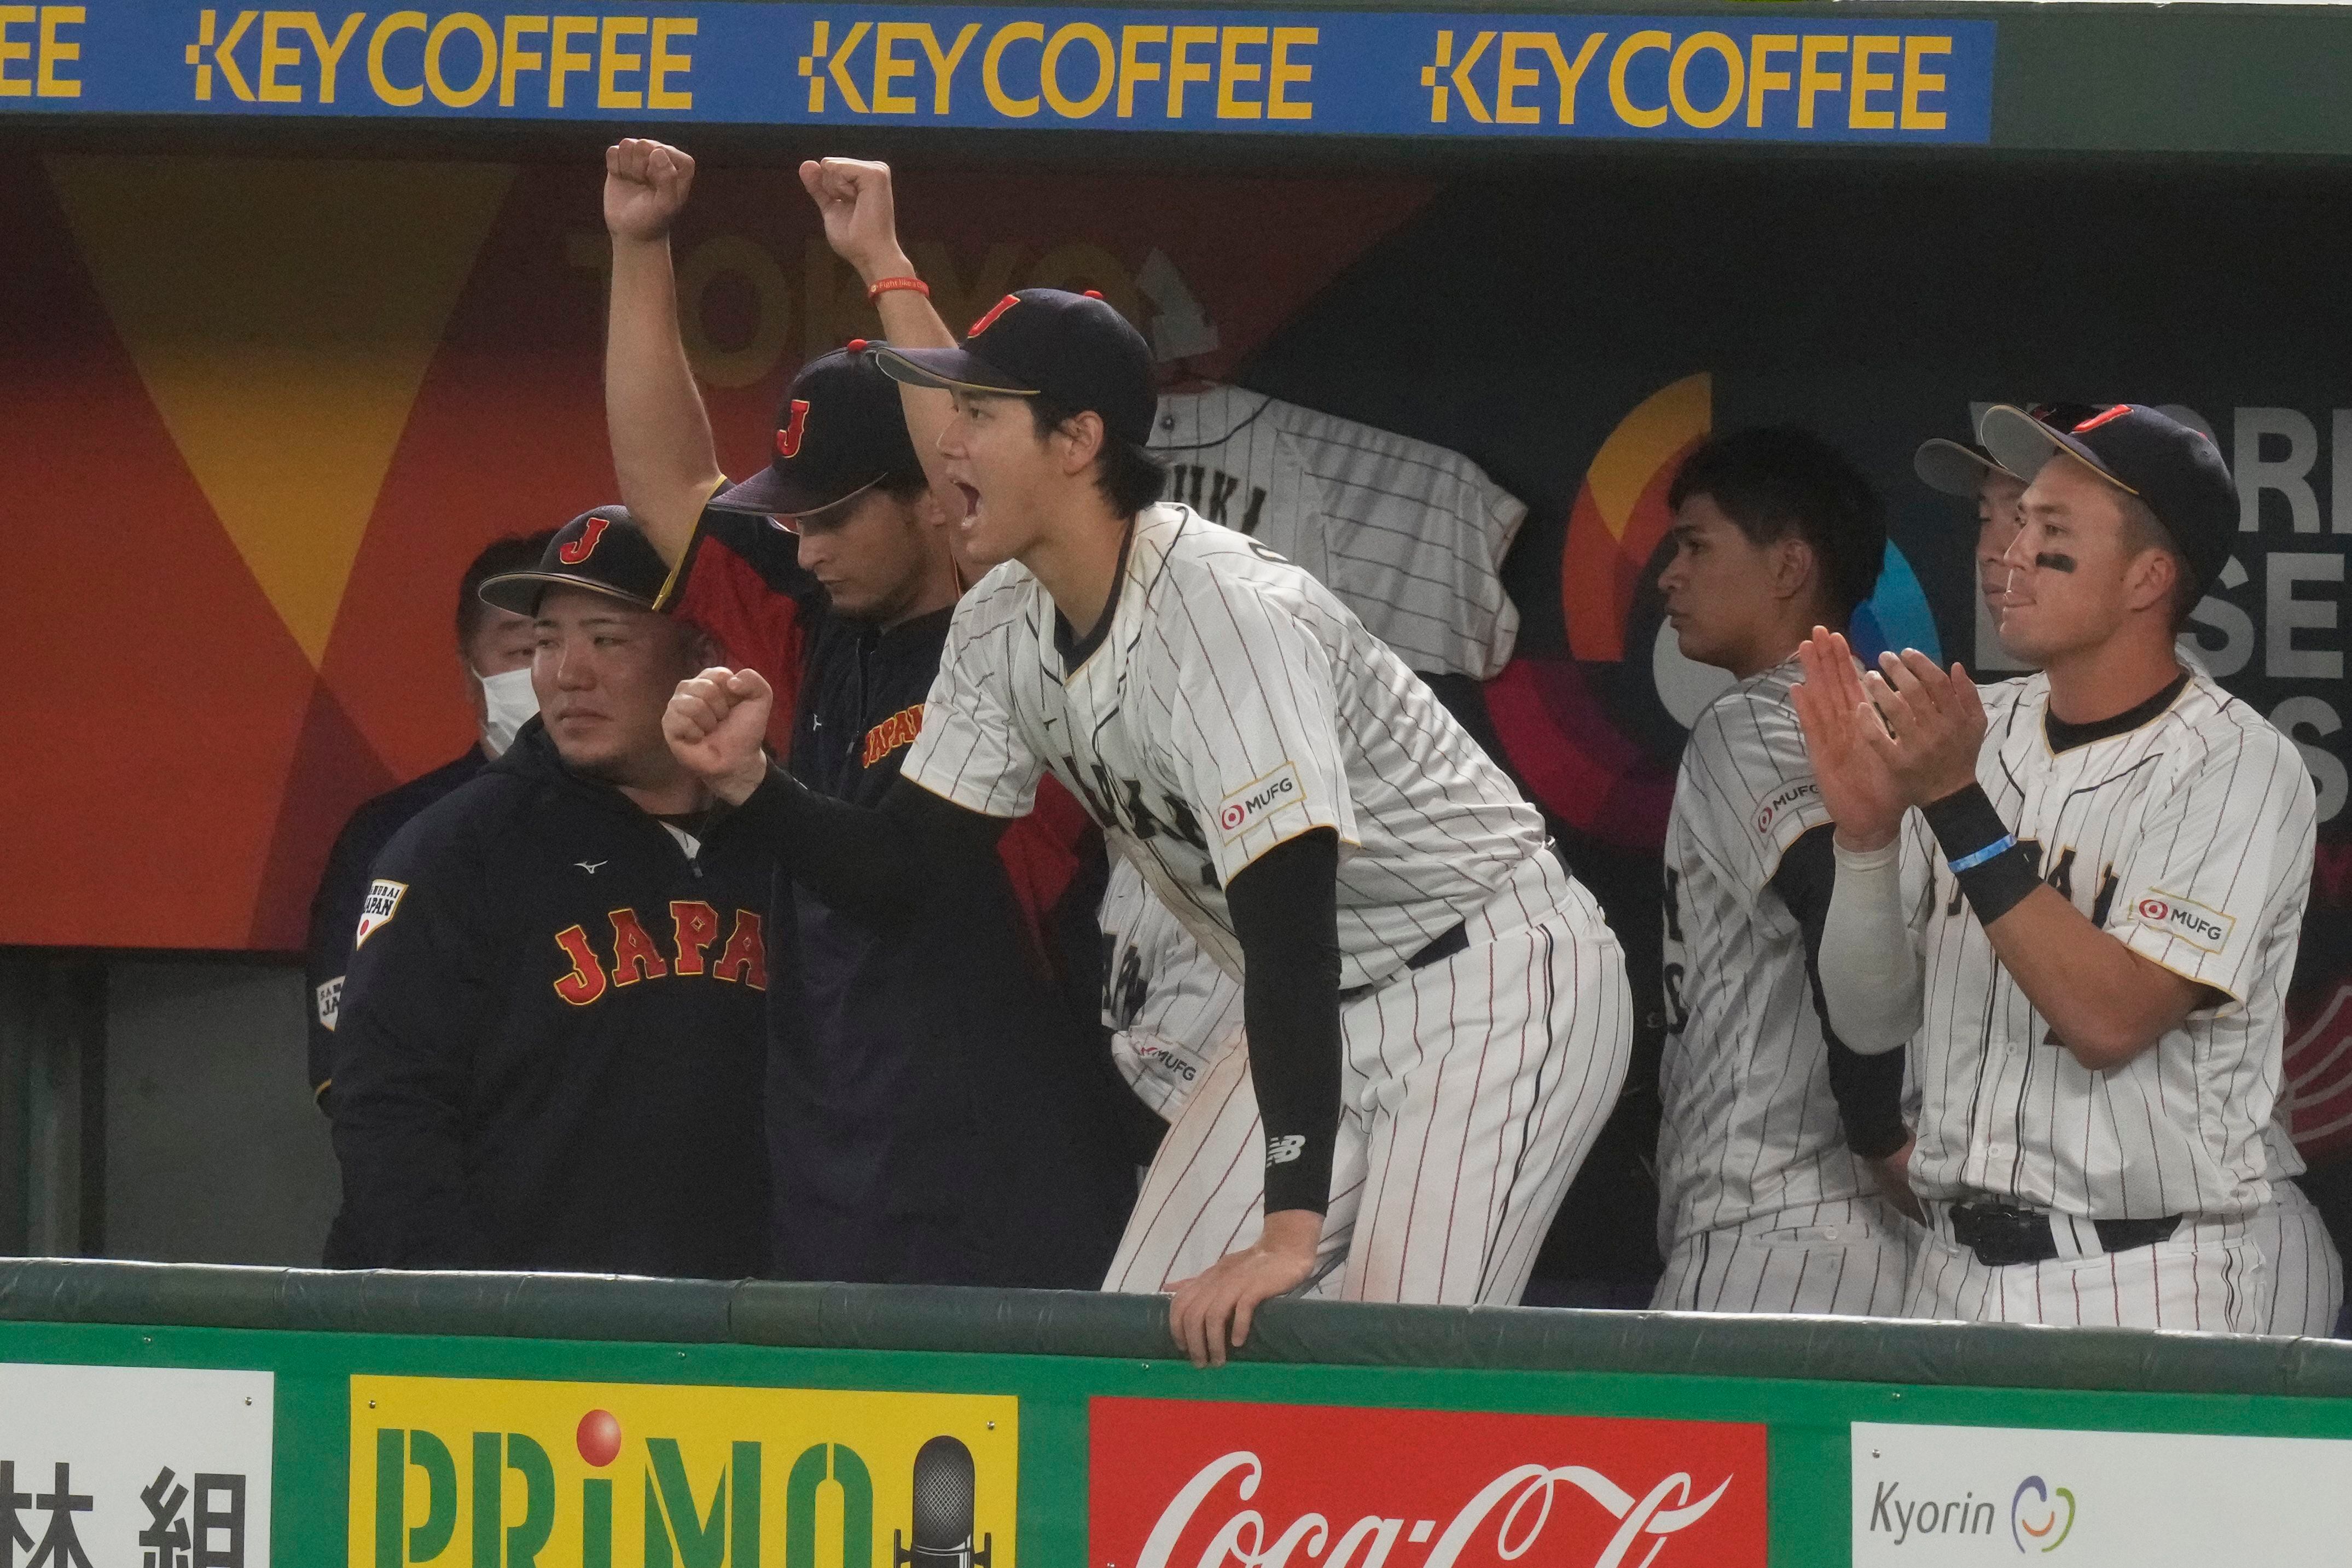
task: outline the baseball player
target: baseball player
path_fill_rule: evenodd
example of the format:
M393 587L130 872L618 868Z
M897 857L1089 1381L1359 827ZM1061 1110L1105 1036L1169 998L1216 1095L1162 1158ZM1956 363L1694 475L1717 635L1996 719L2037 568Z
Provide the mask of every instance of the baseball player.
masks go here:
M768 1079L768 1120L776 1173L775 1262L784 1277L806 1279L1093 1289L1114 1251L1135 1190L1110 1113L1128 1103L1085 1020L1096 991L1089 966L1081 1004L1062 994L1033 919L1074 878L1075 858L1032 817L992 856L940 871L936 895L920 911L877 910L857 887L783 899L778 912L799 976L797 1018L777 1018ZM678 150L633 140L607 152L606 213L615 248L607 349L607 417L622 492L675 570L664 600L727 642L730 658L793 680L793 713L780 750L793 776L829 797L872 805L887 796L919 729L961 584L941 502L913 444L901 390L861 352L825 353L800 369L785 396L767 464L727 486L680 339L667 237L689 192L693 162ZM886 172L852 164L812 179L833 231L889 204ZM1052 888L1024 908L1023 889ZM1092 885L1076 900L1091 914Z
M362 804L346 822L333 844L310 910L307 975L310 997L308 1067L315 1101L326 1111L332 1083L335 1037L353 942L376 857L408 821L471 779L509 747L522 724L538 711L530 672L535 636L530 617L499 609L479 598L478 588L491 575L536 564L553 530L494 541L478 552L461 575L456 616L457 647L477 731L475 741L456 759ZM330 1237L327 1262L336 1264L338 1238Z
M339 1262L349 1267L549 1269L741 1279L766 1266L769 1183L760 1103L770 967L765 932L776 858L752 826L711 812L709 795L663 742L664 709L679 679L709 657L701 631L653 607L669 570L621 507L586 512L555 532L541 557L481 584L486 602L532 619L540 713L493 763L408 823L379 857L357 926L330 1106L342 1182Z
M1728 671L1738 682L1697 717L1684 752L1665 842L1664 971L1667 1038L1661 1069L1660 1246L1666 1263L1652 1305L1687 1310L1892 1315L1899 1307L1912 1244L1898 1158L1906 1143L1903 1052L1857 1055L1824 1025L1814 976L1833 881L1832 831L1789 697L1807 627L1843 624L1874 587L1886 541L1882 510L1865 479L1816 436L1786 426L1718 437L1691 455L1671 486L1673 554L1659 581L1667 616L1686 658Z
M2283 1093L2263 1133L2271 1197L2248 1222L2249 1233L2270 1268L2273 1282L2271 1310L2263 1332L2326 1337L2333 1331L2343 1304L2342 1259L2322 1216L2299 1182L2306 1168L2286 1124L2286 1098ZM1979 531L1976 552L1984 612L1997 628L2011 574L2003 558L2023 523L2020 502L2027 483L2000 467L1983 447L1937 438L1923 443L1915 455L1915 472L1931 488L1978 505ZM2067 429L2100 412L2095 405L2035 405L2027 411L2039 421ZM2185 646L2180 650L2184 664L2196 662Z
M1507 663L1516 642L1518 615L1499 580L1502 564L1527 509L1460 453L1235 387L1214 385L1160 396L1149 450L1170 464L1169 498L1257 540L1315 576L1431 687L1492 678ZM1239 1039L1241 988L1204 953L1126 861L1113 867L1100 913L1106 957L1104 1020L1120 1074L1164 1124L1172 1121L1213 1060Z
M1242 1025L1242 987L1202 950L1132 865L1123 858L1113 865L1100 910L1104 961L1103 1025L1110 1031L1113 1059L1123 1079L1162 1123L1174 1123L1207 1069L1227 1050L1239 1047Z
M2020 504L2028 481L2002 468L1982 445L1936 437L1924 442L1914 454L1914 472L1928 488L1974 504L1979 523L1975 552L1983 618L1980 623L1996 633L2011 575L2005 558L2008 548L2023 524ZM2100 411L2098 405L2042 404L2026 405L2030 416L2065 429Z
M1154 410L1149 349L1100 300L1045 289L1006 295L957 346L940 327L926 342L896 327L884 368L955 398L940 449L968 509L958 526L967 556L994 569L961 600L901 782L876 813L824 801L768 769L758 749L770 694L757 673L713 669L682 686L668 718L673 745L719 793L768 823L802 881L851 879L918 900L943 858L983 848L1049 773L1064 783L1209 953L1242 982L1247 1046L1234 1083L1202 1082L1154 1163L1108 1282L1112 1289L1176 1289L1171 1327L1196 1363L1221 1362L1260 1302L1331 1274L1350 1299L1515 1301L1559 1196L1617 1093L1629 1053L1631 1012L1620 951L1597 908L1544 844L1539 817L1404 666L1305 571L1182 506L1156 504L1165 474L1145 450Z
M1859 675L1842 637L1816 628L1795 696L1823 798L1835 818L1838 869L1820 973L1832 1023L1859 1050L1911 1043L1923 1102L1909 1176L1929 1218L1906 1290L1906 1316L2252 1331L2267 1323L2273 1281L2247 1223L2269 1197L2263 1137L2280 1082L2284 999L2308 889L2315 828L2314 787L2293 743L2174 653L2180 621L2226 561L2238 524L2236 489L2210 439L2151 409L2116 405L2062 430L2005 405L1988 412L1980 434L1996 462L2030 480L2001 616L2002 640L2040 671L1985 691L1910 650Z

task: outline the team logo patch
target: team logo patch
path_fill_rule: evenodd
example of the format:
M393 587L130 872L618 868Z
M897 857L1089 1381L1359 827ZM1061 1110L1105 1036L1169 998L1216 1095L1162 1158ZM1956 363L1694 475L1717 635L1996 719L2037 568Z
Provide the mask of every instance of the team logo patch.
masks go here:
M379 878L373 880L364 900L353 943L354 949L362 945L371 933L392 921L407 889L407 884Z
M784 458L794 458L802 448L811 403L804 399L794 399L791 402L789 422L776 432L775 443L778 455Z
M578 538L564 544L558 550L558 558L563 564L577 565L588 561L602 536L609 525L609 520L601 516L592 516L587 520L583 532Z
M1784 788L1761 805L1755 818L1755 829L1760 835L1767 833L1775 818L1809 796L1819 797L1818 781L1809 779Z
M318 1021L321 1026L331 1032L335 1030L339 1016L341 995L346 977L338 975L319 985L314 992Z
M919 735L925 705L918 703L893 714L868 731L864 742L861 766L869 769L898 750L910 744Z
M2222 950L2234 928L2234 917L2172 894L2160 892L2141 898L2134 907L2134 914L2141 924L2168 934L2203 951L2217 953Z
M1225 840L1229 843L1283 807L1303 804L1304 797L1295 765L1287 761L1279 768L1225 798L1219 805L1216 820Z

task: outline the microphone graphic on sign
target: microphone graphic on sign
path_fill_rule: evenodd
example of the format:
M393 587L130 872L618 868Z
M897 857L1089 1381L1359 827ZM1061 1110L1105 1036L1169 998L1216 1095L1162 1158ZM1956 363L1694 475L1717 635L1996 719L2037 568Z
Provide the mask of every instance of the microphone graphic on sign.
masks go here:
M990 1568L993 1536L984 1537L978 1550L974 1550L975 1464L969 1448L955 1436L941 1435L928 1440L918 1452L912 1468L912 1545L901 1545L899 1532L893 1531L893 1568Z

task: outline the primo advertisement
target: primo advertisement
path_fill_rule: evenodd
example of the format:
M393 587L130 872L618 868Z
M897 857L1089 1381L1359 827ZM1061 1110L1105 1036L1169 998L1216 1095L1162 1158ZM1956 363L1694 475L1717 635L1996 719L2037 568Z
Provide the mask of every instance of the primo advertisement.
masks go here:
M914 1552L1016 1568L1017 1400L1011 1396L360 1376L351 1380L350 1563L352 1568L437 1564L451 1568L885 1568Z

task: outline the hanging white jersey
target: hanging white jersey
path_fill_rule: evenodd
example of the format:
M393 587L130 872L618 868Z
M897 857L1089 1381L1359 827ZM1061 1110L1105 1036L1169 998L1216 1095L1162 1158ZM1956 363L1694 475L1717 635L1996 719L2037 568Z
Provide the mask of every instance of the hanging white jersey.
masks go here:
M1661 1070L1661 1251L1698 1232L1735 1227L1752 1218L1845 1202L1878 1190L1864 1163L1850 1150L1830 1081L1827 1042L1812 995L1800 923L1769 888L1785 854L1805 833L1830 824L1788 692L1801 672L1794 659L1738 683L1697 717L1683 754L1666 838L1664 969L1668 1034ZM1816 1224L1800 1213L1790 1225Z
M997 566L960 602L904 776L966 808L1004 817L1027 812L1040 774L1050 768L1211 956L1238 979L1243 970L1223 890L1235 874L1274 846L1315 828L1334 828L1342 844L1337 893L1343 989L1383 980L1473 911L1545 842L1540 817L1406 665L1312 576L1260 543L1179 506L1157 504L1135 519L1105 623L1066 658L1052 597L1018 562Z
M1152 449L1171 466L1169 499L1258 540L1313 574L1414 669L1490 679L1509 660L1517 637L1517 615L1498 574L1527 509L1465 457L1444 448L1231 386L1162 397L1154 427Z
M1925 1026L1911 1046L1923 1106L1911 1182L1923 1197L1954 1199L1987 1194L2055 1212L2097 1218L2242 1215L2263 1204L2273 1154L2264 1146L2281 1082L2285 996L2309 888L2316 826L2314 785L2295 747L2254 710L2194 671L2168 707L2127 730L2091 725L2092 737L2054 751L2047 730L2048 679L2040 673L1981 690L1990 724L1979 758L1979 781L2050 885L2135 952L2221 995L2125 1066L2100 1073L2081 1067L2001 965L1917 814L1906 819L1903 870L1926 963Z
M1123 858L1113 861L1099 915L1105 958L1103 1023L1110 1030L1113 1062L1139 1099L1163 1119L1172 1122L1216 1057L1237 1042L1243 1021L1241 987L1209 958L1149 888L1132 864Z

